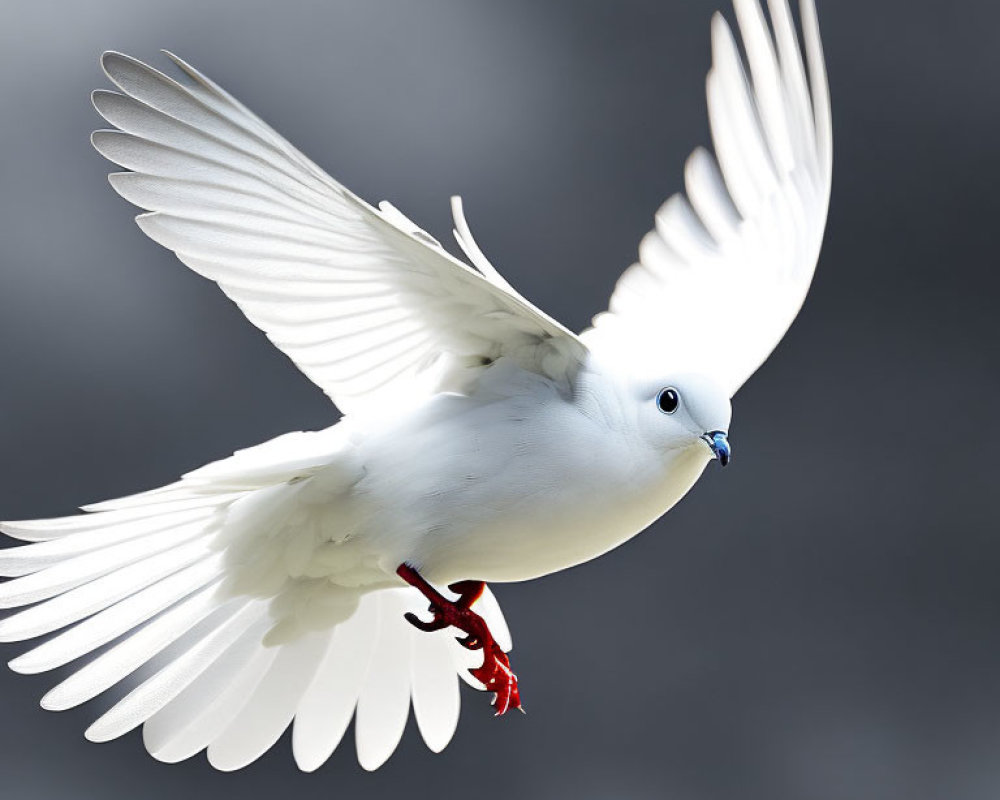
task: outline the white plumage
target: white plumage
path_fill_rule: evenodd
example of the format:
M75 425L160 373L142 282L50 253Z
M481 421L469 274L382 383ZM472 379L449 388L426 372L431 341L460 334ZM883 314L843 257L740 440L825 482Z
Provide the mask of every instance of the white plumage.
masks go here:
M10 663L16 671L35 674L92 656L41 700L48 710L72 708L125 681L132 689L87 730L88 739L105 742L140 726L151 755L171 763L204 751L218 770L239 769L262 755L291 724L293 753L301 770L315 770L331 756L354 718L358 760L374 770L396 750L412 705L419 731L432 751L444 749L458 725L459 678L484 689L468 672L481 657L456 643L453 630L419 632L403 616L426 608L423 597L396 577L397 566L408 565L438 586L469 580L515 581L532 578L594 558L639 532L684 496L713 455L727 464L730 398L777 344L799 309L810 284L825 225L832 165L829 101L815 12L811 0L802 3L806 66L785 0L769 2L773 36L754 0L735 0L750 73L748 83L734 38L720 15L712 23L713 66L706 87L715 156L699 148L686 164L685 193L667 200L595 326L577 337L517 294L483 255L454 199L455 238L475 269L461 263L390 204L373 208L331 178L224 91L174 55L178 80L119 53L105 54L103 66L118 91L95 91L94 106L115 129L93 134L95 148L128 171L111 175L113 188L143 210L140 228L222 289L349 417L326 431L291 433L190 473L171 486L90 506L79 517L3 523L2 532L31 544L0 552L0 607L21 609L0 622L0 642L56 634ZM501 610L488 589L474 605L504 653L513 647ZM406 414L387 402L402 391L408 399Z
M832 175L832 146L827 85L815 11L810 1L801 6L811 84L807 86L789 10L784 2L769 3L777 41L776 49L758 5L752 0L734 0L751 71L752 87L747 80L732 33L720 14L712 22L713 64L706 83L715 158L701 147L690 156L685 169L685 195L673 195L656 213L656 227L640 242L639 261L621 276L607 310L581 338L591 347L626 353L639 362L655 359L673 331L698 330L698 336L684 338L682 347L667 354L673 364L693 370L706 363L717 365L713 373L732 396L769 355L797 315L811 283L825 227ZM697 297L712 298L712 310L691 301Z

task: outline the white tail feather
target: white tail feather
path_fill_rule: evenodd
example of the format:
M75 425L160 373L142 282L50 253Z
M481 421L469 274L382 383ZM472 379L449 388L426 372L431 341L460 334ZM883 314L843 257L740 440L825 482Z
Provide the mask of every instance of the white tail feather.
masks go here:
M379 609L373 595L363 598L352 618L335 627L331 646L323 663L302 698L293 727L293 754L300 769L307 772L315 770L329 758L339 744L354 714L358 696L367 677L376 639L374 634L379 624Z
M379 625L375 647L370 663L369 672L358 699L355 726L356 749L360 765L367 770L377 769L394 751L403 734L409 710L410 688L410 670L409 666L411 627L402 617L407 608L406 597L394 592L380 592L375 599L379 604Z
M211 764L218 769L228 771L242 768L258 758L274 744L293 720L298 702L323 659L330 641L329 632L309 634L281 647L272 665L253 693L253 698L208 747L208 757Z
M222 732L252 697L255 689L266 673L278 652L278 648L265 648L261 643L269 625L269 620L265 620L249 631L175 699L148 720L143 729L144 743L149 753L158 760L173 763L189 758L206 749Z
M42 706L56 711L80 705L124 680L133 688L85 732L93 742L114 739L141 725L147 750L158 760L175 763L207 749L210 762L220 770L237 770L264 754L293 723L293 753L299 768L309 772L321 766L339 745L353 717L358 761L369 771L385 763L401 739L412 703L420 732L430 750L443 750L456 730L460 702L456 671L478 690L483 688L466 672L483 657L456 644L453 631L421 633L404 621L406 611L423 612L426 601L414 588L352 589L298 575L311 556L311 533L316 527L299 501L319 463L329 462L344 436L329 433L288 435L197 471L170 487L92 506L92 513L70 518L3 523L3 530L32 543L0 552L0 573L17 576L0 585L0 604L11 607L37 603L0 621L0 641L18 641L65 629L10 662L15 672L36 673L60 667L93 652L99 653L44 696ZM505 650L510 648L509 633L494 597L487 591L477 606Z
M459 720L460 706L459 684L451 654L454 644L452 631L444 630L432 633L423 633L415 631L411 633L411 689L414 714L420 732L429 749L438 753L445 748L454 734Z

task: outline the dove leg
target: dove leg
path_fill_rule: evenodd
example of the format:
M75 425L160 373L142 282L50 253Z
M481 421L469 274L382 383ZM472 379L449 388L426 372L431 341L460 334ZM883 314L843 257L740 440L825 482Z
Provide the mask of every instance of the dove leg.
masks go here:
M430 584L409 564L401 564L396 573L406 582L420 591L430 602L429 610L434 614L431 621L423 621L410 612L405 615L406 620L422 631L436 631L453 625L467 635L458 641L469 650L483 649L484 661L481 667L470 669L471 674L489 690L495 693L494 703L497 715L502 715L511 708L521 708L517 677L511 670L508 656L496 642L483 618L470 609L484 591L485 583L481 581L463 581L449 585L450 590L459 594L459 599L452 601L445 597Z

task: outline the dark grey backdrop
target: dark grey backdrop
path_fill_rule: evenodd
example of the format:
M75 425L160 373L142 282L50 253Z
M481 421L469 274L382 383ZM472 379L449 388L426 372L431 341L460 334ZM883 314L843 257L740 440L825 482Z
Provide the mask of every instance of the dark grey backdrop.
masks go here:
M0 790L5 798L407 797L833 800L899 799L995 800L1000 790L1000 534L991 507L998 485L996 262L1000 8L988 0L828 2L819 4L833 90L836 162L830 226L813 292L786 342L736 399L731 469L711 469L689 498L643 536L597 562L529 584L497 588L515 633L528 716L493 720L480 696L468 695L457 739L441 757L427 752L411 729L394 759L374 776L361 772L348 745L316 776L296 773L286 740L242 774L216 775L201 758L170 768L145 757L138 735L97 747L80 736L95 708L54 715L38 710L37 699L54 680L0 674ZM321 395L213 288L142 236L103 178L109 166L89 148L89 89L103 84L96 56L107 47L154 59L158 46L173 49L220 81L339 178L371 201L387 197L440 237L449 232L447 196L462 193L473 229L492 259L528 297L575 329L601 308L661 200L679 187L683 158L707 137L703 93L712 0L489 2L236 2L101 0L55 3L6 0L0 15L0 254L0 519L68 513L77 504L158 485L201 463L288 430L326 426L335 416Z

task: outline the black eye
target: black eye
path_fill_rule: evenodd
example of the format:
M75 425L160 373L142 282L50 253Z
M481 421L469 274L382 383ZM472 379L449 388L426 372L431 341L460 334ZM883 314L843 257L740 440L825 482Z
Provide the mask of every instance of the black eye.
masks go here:
M679 406L680 399L676 390L672 388L664 388L659 393L657 397L657 404L660 411L667 414L671 414L675 412Z

